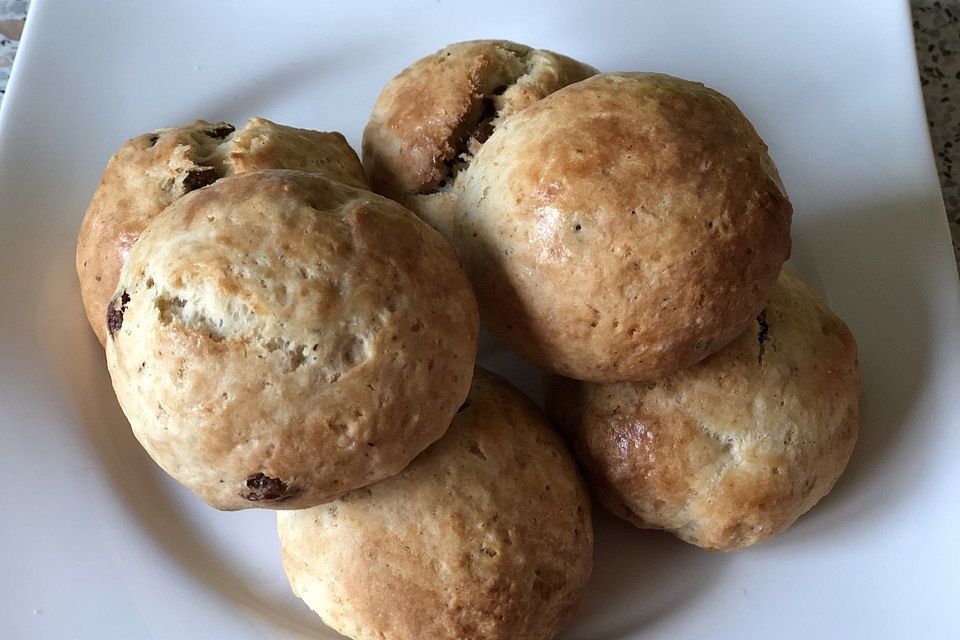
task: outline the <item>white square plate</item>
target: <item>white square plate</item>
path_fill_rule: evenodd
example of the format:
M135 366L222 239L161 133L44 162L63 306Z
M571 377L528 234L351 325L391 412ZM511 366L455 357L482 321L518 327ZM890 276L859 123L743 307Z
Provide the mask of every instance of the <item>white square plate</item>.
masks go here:
M114 399L101 352L83 317L73 263L76 230L99 175L111 152L133 134L199 117L237 122L258 114L291 125L342 131L356 145L379 88L405 65L451 41L502 37L566 53L605 70L656 70L703 81L735 98L768 142L795 206L793 263L850 325L860 343L863 386L861 439L847 473L830 496L784 535L758 547L731 555L710 554L658 533L641 532L598 513L595 575L565 639L662 638L957 638L960 591L960 313L957 280L920 97L907 5L900 1L639 2L467 3L444 0L352 3L37 0L0 118L0 510L0 638L277 638L334 637L290 594L281 570L272 512L216 513L158 471L136 444ZM483 349L483 360L538 397L539 379L490 342Z

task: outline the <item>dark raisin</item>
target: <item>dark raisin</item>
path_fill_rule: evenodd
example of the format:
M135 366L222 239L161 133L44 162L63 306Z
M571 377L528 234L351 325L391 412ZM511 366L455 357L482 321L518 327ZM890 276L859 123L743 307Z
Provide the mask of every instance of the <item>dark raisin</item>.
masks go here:
M226 123L222 123L215 127L205 132L209 137L220 139L226 138L227 136L235 131L235 127L233 125Z
M758 315L757 320L759 326L758 337L759 350L758 353L758 364L762 364L762 361L765 349L765 344L769 339L769 326L766 320L765 310Z
M487 456L485 455L480 447L478 442L472 440L468 442L467 450L468 452L481 458L485 460L487 459Z
M494 126L492 123L492 119L487 119L480 123L475 133L474 138L478 143L484 143L492 134L494 130Z
M119 298L114 298L108 306L106 318L108 331L112 337L119 331L122 326L125 311L130 298L127 292L124 290Z
M184 176L182 184L186 193L209 185L217 181L220 177L212 167L195 169L188 171Z
M251 490L249 493L242 494L245 499L252 501L288 499L293 496L288 494L288 488L287 483L277 478L272 478L262 473L258 472L249 476L246 481L247 488Z
M474 140L481 144L487 140L493 132L494 128L493 121L497 116L497 112L493 100L485 97L482 101L482 111L480 121L477 126L473 135Z

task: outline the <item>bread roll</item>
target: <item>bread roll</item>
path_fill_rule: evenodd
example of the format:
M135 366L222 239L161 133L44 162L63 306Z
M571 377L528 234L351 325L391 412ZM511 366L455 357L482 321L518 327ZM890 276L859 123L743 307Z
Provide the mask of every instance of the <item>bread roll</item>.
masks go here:
M458 179L454 244L474 286L485 325L507 345L541 368L572 378L595 381L656 379L696 363L740 335L754 320L789 253L791 208L767 149L747 119L729 99L700 84L657 74L614 73L595 76L567 87L535 103L501 123L477 153L469 170Z
M106 340L106 309L116 290L120 270L132 246L147 225L169 204L183 195L228 175L267 169L293 169L315 172L348 185L365 188L367 184L359 159L341 134L300 129L276 124L261 118L252 118L237 132L231 124L199 120L187 125L159 130L141 135L125 143L109 161L79 230L76 261L82 296L88 320L102 345Z
M573 442L576 455L601 500L614 513L640 527L664 529L693 544L710 549L731 550L753 545L781 532L828 493L845 468L857 437L859 384L856 343L848 329L802 281L784 271L764 311L737 340L698 364L653 383L587 383L552 377L548 385L548 411Z
M396 476L343 496L341 500L309 510L281 512L278 521L284 566L294 592L330 626L355 640L406 640L423 639L546 640L557 635L588 579L592 564L592 534L589 500L563 442L549 429L541 411L505 381L478 368L469 396L446 434Z
M434 230L397 204L372 193L303 172L273 171L238 174L182 197L154 219L131 250L108 310L107 358L114 389L138 440L163 469L219 510L258 507L289 509L311 507L396 473L443 434L468 391L474 363L478 326L475 300L451 248Z
M364 132L362 147L363 162L375 190L411 208L442 233L449 236L454 209L453 188L458 175L468 167L473 156L502 120L562 87L595 74L595 69L562 55L503 40L478 40L453 44L416 62L390 81L380 94Z

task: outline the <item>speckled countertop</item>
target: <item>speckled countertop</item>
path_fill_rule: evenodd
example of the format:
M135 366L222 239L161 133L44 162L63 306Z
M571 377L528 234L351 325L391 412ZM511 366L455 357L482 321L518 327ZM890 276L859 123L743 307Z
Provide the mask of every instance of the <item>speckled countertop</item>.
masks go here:
M912 0L913 23L920 75L930 130L948 217L955 255L960 264L960 0ZM29 5L29 0L0 0L0 101L3 96Z
M0 0L0 100L2 100L22 29L29 4L29 0Z
M920 75L929 126L956 258L960 265L960 0L916 0L912 3L913 23Z

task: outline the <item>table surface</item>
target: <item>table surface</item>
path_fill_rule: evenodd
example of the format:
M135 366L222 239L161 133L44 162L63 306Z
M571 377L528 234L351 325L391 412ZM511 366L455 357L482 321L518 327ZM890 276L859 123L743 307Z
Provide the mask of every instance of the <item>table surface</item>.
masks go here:
M929 125L955 256L960 265L960 0L912 0L911 5L919 71ZM0 0L0 102L3 97L29 7L29 0Z

